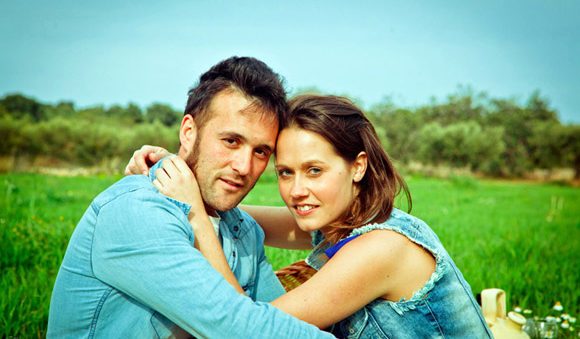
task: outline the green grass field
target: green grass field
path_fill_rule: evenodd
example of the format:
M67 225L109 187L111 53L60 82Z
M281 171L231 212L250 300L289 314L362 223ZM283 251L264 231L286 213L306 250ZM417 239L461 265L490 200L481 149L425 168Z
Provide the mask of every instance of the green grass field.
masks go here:
M547 315L555 301L561 301L566 311L576 317L580 303L580 267L578 257L580 253L580 189L565 186L541 184L487 181L461 177L445 180L415 177L406 178L413 194L413 214L425 220L437 233L476 293L487 287L500 287L507 291L510 307L517 305L534 310L536 314ZM60 177L31 174L0 174L0 287L2 291L0 302L0 337L45 337L46 326L51 289L71 232L93 197L120 177ZM257 204L281 205L274 176L266 174L244 202ZM268 248L267 253L275 268L282 267L305 256L306 252L281 250Z

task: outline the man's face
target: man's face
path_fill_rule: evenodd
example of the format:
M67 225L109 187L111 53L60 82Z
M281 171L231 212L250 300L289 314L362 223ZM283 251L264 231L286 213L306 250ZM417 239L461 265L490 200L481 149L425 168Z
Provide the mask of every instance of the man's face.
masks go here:
M246 96L235 90L227 90L221 92L214 97L209 107L209 120L202 126L198 126L198 135L186 161L193 170L196 176L204 202L209 213L214 214L215 210L224 211L234 208L249 193L266 167L274 148L278 130L278 123L273 113L264 114L263 110L258 109Z

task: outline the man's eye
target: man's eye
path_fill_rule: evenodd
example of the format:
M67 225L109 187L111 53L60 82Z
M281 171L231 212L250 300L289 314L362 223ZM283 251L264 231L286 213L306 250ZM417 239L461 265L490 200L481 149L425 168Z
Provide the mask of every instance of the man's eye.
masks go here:
M238 142L238 140L234 138L228 138L224 139L225 140L223 141L227 144L232 146L237 144Z
M266 150L262 149L259 149L255 150L255 153L260 157L267 157L269 154Z

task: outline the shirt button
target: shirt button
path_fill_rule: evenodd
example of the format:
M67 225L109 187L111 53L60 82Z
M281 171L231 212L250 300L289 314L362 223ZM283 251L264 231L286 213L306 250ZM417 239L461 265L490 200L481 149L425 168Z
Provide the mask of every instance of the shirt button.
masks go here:
M233 230L234 228L234 232L238 232L239 231L239 227L237 225L235 226L234 226Z

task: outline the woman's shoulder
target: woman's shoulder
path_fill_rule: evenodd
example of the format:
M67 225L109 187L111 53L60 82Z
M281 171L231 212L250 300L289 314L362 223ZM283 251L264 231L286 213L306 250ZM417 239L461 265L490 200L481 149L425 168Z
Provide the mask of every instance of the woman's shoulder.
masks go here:
M435 261L432 255L421 246L413 242L406 236L396 231L384 229L378 229L356 237L337 252L336 257L341 257L343 261L351 265L344 265L351 269L364 263L366 269L382 277L391 277L381 282L385 286L384 291L397 292L406 283L413 283L418 289L423 285L435 268ZM415 281L416 269L424 273L419 281ZM412 296L404 294L405 298Z
M426 223L420 219L398 209L393 209L391 215L385 222L368 224L353 230L349 236L352 240L352 249L357 248L366 249L367 253L373 252L373 255L380 256L384 259L393 259L399 262L402 261L397 259L410 254L414 256L421 254L426 250L433 255L440 252L441 246L439 239Z
M393 230L378 228L352 237L352 239L340 249L341 254L346 255L364 256L368 261L379 259L382 263L392 262L399 256L409 248L409 239L404 235Z
M410 299L413 295L414 291L419 290L430 278L436 267L436 260L434 254L419 244L413 241L405 235L393 230L385 229L377 229L359 236L351 242L350 246L345 246L343 255L352 256L362 255L372 266L376 273L389 278L385 283L385 299L397 301L403 298ZM414 287L409 290L409 286Z

